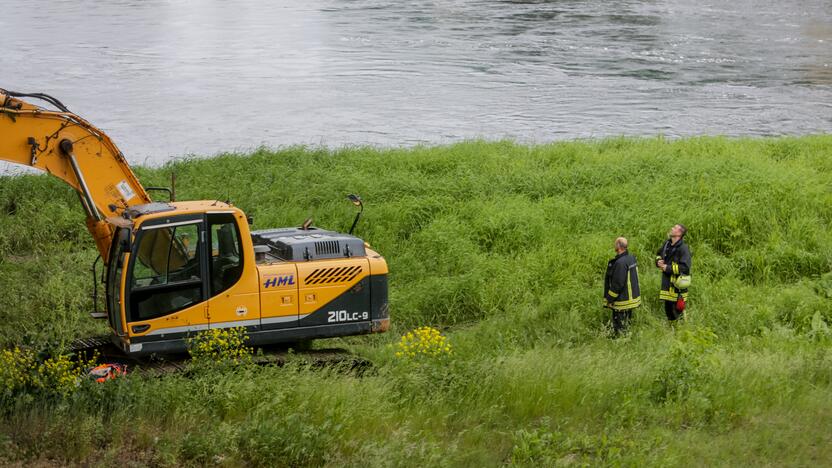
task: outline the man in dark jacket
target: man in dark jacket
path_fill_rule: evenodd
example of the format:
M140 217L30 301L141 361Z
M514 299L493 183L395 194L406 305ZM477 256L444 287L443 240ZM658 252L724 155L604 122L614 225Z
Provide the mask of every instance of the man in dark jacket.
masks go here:
M691 259L690 251L683 239L687 230L683 224L677 224L669 230L668 238L657 253L656 266L662 271L660 298L663 302L667 318L672 322L682 317L688 295L688 289L678 289L676 285L679 276L690 275Z
M626 330L628 324L632 317L632 311L641 304L637 264L635 257L628 252L628 242L626 238L620 237L615 240L614 248L617 255L609 261L605 275L604 296L608 308L612 309L612 319L613 329L616 335Z

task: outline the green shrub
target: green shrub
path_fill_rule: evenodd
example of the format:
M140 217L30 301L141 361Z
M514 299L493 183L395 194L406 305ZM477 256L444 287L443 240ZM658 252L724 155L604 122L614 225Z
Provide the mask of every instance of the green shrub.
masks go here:
M673 403L685 401L695 395L701 395L704 383L708 380L710 368L714 363L710 353L718 337L711 329L704 328L684 329L677 331L677 338L666 358L663 365L654 381L654 398L661 403Z
M198 334L187 340L188 350L195 365L213 365L229 363L233 364L250 362L252 355L252 348L246 346L248 336L245 328L241 327L233 328L213 328Z
M35 353L29 349L16 348L0 350L0 401L8 402L18 395L28 393L37 393L49 396L66 396L75 391L86 375L87 369L93 365L95 357L90 360L74 360L68 355L62 354L44 359L39 359Z

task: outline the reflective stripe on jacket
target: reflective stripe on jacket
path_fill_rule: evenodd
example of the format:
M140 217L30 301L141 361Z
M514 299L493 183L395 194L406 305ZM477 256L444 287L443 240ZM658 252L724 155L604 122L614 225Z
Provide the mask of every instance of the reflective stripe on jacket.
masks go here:
M665 301L676 301L680 293L686 300L688 296L688 289L680 290L674 287L675 279L680 275L690 275L691 255L689 248L681 238L675 245L668 239L659 250L655 261L664 260L666 266L662 273L661 284L661 288L659 298Z
M631 310L641 305L637 263L634 256L625 251L609 261L605 276L604 292L604 296L614 310Z

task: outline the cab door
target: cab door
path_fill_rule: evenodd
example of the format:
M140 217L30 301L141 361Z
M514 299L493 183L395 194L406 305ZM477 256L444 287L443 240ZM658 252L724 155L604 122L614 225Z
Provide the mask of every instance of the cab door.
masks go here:
M260 325L260 307L259 282L252 255L246 256L246 248L253 249L245 244L241 234L239 223L247 222L241 211L216 211L205 214L207 241L208 299L207 308L211 327L227 328L232 327L255 327Z

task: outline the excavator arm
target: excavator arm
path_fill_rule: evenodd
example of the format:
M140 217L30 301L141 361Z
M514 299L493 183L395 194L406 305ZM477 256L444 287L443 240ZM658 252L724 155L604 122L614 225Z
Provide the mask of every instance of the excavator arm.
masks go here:
M151 199L130 168L122 153L104 132L70 111L58 100L44 94L26 94L0 89L0 160L7 161L42 170L61 179L74 188L78 194L85 211L87 226L103 259L107 261L113 237L114 225L123 224L122 212L131 206L152 203ZM31 104L20 98L33 98L43 100L53 105L58 110L49 110Z

